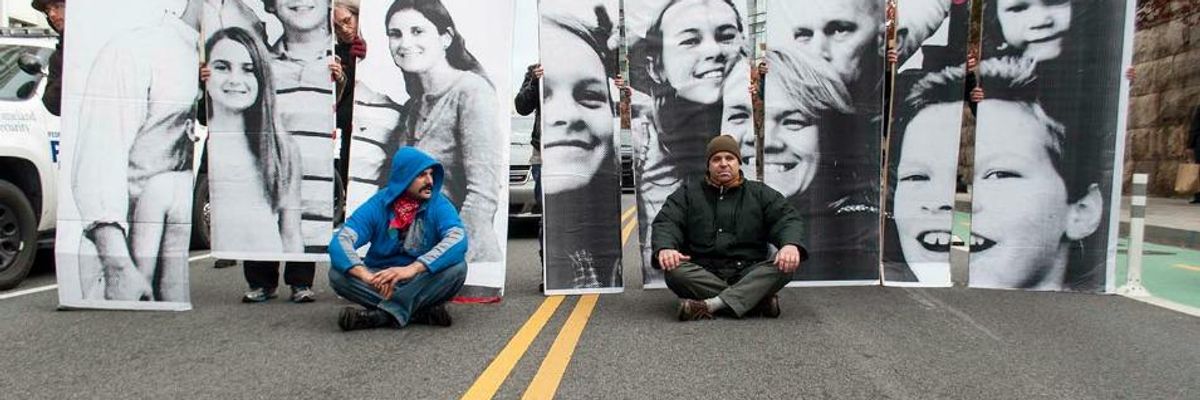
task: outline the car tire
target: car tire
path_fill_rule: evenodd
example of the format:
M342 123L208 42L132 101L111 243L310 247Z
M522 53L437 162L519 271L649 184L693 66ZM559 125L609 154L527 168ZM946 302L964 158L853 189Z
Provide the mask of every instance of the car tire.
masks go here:
M0 180L0 290L6 290L16 287L28 274L34 264L35 257L37 250L37 220L32 206L22 190L8 181Z
M197 174L195 185L192 212L192 236L191 249L211 249L211 227L210 223L211 207L209 200L209 187L207 174Z

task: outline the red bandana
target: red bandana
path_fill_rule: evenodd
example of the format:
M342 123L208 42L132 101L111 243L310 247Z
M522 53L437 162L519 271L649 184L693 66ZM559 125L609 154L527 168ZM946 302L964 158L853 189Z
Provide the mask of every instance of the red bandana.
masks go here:
M388 228L397 230L402 232L408 229L416 217L417 212L421 205L419 201L402 195L391 205L394 213L393 218L390 220Z

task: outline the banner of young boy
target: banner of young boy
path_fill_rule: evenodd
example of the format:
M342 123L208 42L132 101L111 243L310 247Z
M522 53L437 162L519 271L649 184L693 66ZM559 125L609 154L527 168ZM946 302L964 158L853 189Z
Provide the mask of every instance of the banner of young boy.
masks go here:
M316 0L302 7L284 7L264 0L232 0L206 3L201 41L210 75L205 83L208 119L208 169L213 257L228 259L306 261L328 260L326 249L333 228L333 174L334 87L328 66L333 49L330 0Z
M638 221L644 288L665 288L661 270L654 266L651 253L651 224L667 198L686 179L703 179L706 169L705 148L709 139L720 134L735 135L743 145L742 156L751 156L754 152L749 86L750 30L744 1L724 0L626 0L624 4L629 68L629 83L633 90L631 105L631 125L634 153L634 174L637 185ZM742 163L752 170L752 159Z
M776 0L768 2L766 62L770 70L765 79L763 165L763 181L783 194L800 213L807 224L806 248L810 257L794 275L792 286L867 285L880 283L879 241L880 138L882 131L884 56L884 0Z
M972 227L969 279L970 287L1083 292L1113 291L1115 267L1116 226L1118 215L1126 95L1128 88L1121 69L1131 60L1133 2L1123 0L1018 2L1013 0L986 0L983 11L982 60L976 73L986 99L979 103L976 130Z
M968 31L971 5L967 1L938 0L896 0L897 25L896 30L898 65L892 97L888 159L886 214L882 257L884 285L946 287L951 285L950 252L952 245L961 244L964 238L955 237L952 230L965 85Z
M541 90L541 140L544 241L543 281L546 295L560 295L594 293L614 293L623 291L622 266L620 165L617 152L616 117L618 94L612 81L618 74L618 40L609 40L619 36L618 0L543 0L539 5L540 60L543 71L540 88L536 80L523 87L520 95L535 95Z
M392 156L401 146L413 146L430 154L445 167L444 193L457 207L470 237L467 284L459 294L461 300L496 300L502 295L505 277L507 225L509 139L511 132L509 117L512 101L510 78L514 1L424 0L362 0L359 27L370 52L357 66L354 118L350 156L350 178L347 199L347 217L388 181Z
M113 2L75 1L67 5L71 18L67 20L65 45L63 126L56 247L59 307L149 310L187 310L191 308L188 281L188 251L190 242L196 103L200 95L198 83L199 54L197 48L203 1L124 0Z

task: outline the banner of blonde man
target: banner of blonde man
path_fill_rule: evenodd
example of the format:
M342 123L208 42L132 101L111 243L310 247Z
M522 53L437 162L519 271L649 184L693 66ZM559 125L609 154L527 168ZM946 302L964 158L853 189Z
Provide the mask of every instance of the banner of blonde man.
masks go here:
M628 47L629 83L633 90L631 105L631 126L634 154L634 177L636 182L639 232L644 288L665 288L662 272L651 258L651 224L668 197L687 179L703 179L706 169L705 149L708 140L720 134L732 135L743 143L742 156L752 155L754 147L749 81L751 40L745 1L739 0L625 0L626 43Z
M206 1L200 40L210 74L205 84L208 119L208 180L211 211L212 253L215 258L250 260L325 261L333 226L334 169L333 165L334 87L328 66L332 57L331 0L315 0L296 8L270 0Z
M809 257L795 274L792 286L871 285L880 283L879 246L880 145L884 98L884 0L774 0L767 2L767 50L764 58L770 70L765 80L764 108L763 181L783 194L800 213L807 224L806 245Z
M444 193L456 205L469 233L468 280L458 299L468 301L497 301L503 293L506 263L509 146L511 131L509 116L513 99L510 81L514 0L480 2L468 0L362 0L359 27L370 52L357 65L347 207L347 217L389 181L392 156L400 147L412 146L427 152L445 167Z
M623 288L621 269L621 187L616 114L619 94L612 82L618 73L618 57L619 17L618 0L544 0L539 3L540 62L544 72L542 79L527 79L518 96L538 98L540 89L544 238L545 248L543 274L546 295L621 292Z
M67 38L64 70L62 141L56 246L56 256L60 307L150 310L190 310L188 269L195 146L201 141L196 136L196 103L200 96L198 81L199 54L197 49L203 1L124 0L118 1L73 1L68 3Z
M1114 288L1117 229L1128 83L1123 77L1123 67L1131 62L1134 2L1125 0L1045 1L986 0L983 11L982 59L975 74L986 95L977 110L969 279L970 287L1054 291L1111 292Z
M943 287L951 286L950 263L950 248L966 239L955 236L952 229L956 189L959 185L958 168L960 138L966 84L964 78L974 64L966 64L970 3L966 1L938 0L896 0L897 28L897 69L892 96L891 125L889 140L887 192L882 261L884 285Z

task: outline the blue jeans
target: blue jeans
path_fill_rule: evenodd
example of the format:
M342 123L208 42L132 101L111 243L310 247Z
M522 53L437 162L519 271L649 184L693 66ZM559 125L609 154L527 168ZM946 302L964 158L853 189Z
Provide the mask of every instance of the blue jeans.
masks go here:
M423 272L409 281L397 284L391 298L385 299L368 284L358 279L333 269L328 272L330 285L337 294L346 299L370 309L379 309L391 314L401 326L406 326L413 314L447 302L463 287L467 272L467 264L461 263L436 273ZM367 267L374 273L381 269Z

